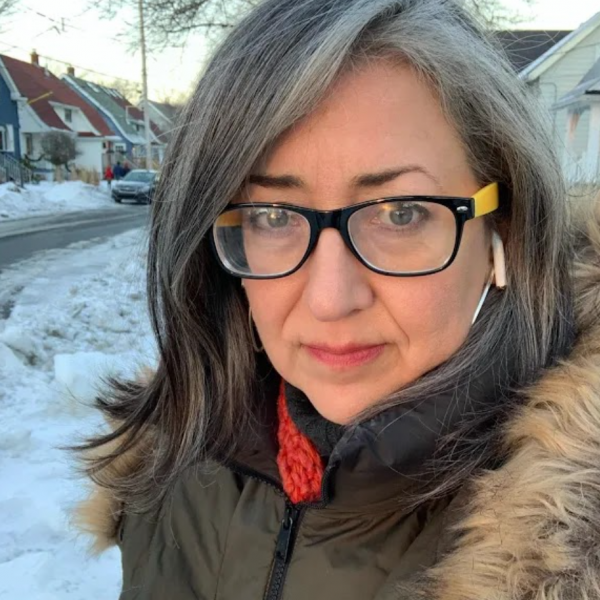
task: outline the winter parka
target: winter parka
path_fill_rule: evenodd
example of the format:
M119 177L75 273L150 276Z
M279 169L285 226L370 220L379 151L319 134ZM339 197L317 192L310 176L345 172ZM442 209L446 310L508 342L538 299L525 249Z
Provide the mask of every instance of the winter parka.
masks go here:
M587 244L575 266L577 338L569 357L545 372L523 393L524 401L502 429L503 459L499 466L469 478L458 493L411 510L400 510L397 499L415 484L406 466L419 463L429 435L437 436L435 421L422 426L428 409L416 409L402 419L368 422L341 439L326 468L320 502L293 506L282 491L273 448L263 442L227 465L200 465L187 469L157 515L132 514L105 489L96 489L81 510L87 529L95 534L97 550L117 542L122 552L123 576L122 600L600 600L600 223L590 223ZM124 456L110 466L115 476L125 476L136 464ZM499 401L483 380L477 391L479 403Z

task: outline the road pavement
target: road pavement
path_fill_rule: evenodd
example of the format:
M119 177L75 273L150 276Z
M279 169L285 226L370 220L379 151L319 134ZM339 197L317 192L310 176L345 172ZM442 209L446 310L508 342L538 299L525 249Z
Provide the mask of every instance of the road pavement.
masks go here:
M99 238L107 238L132 229L147 226L149 219L149 207L145 205L121 205L110 209L75 212L17 219L0 223L0 270L14 263L28 258L38 251L63 248L73 243Z

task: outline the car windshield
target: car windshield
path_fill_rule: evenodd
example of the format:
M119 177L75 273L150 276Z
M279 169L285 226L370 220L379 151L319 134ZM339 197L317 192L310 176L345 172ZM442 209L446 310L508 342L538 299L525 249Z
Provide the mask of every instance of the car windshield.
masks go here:
M153 183L155 177L155 173L143 171L131 171L123 179L124 181L141 182Z

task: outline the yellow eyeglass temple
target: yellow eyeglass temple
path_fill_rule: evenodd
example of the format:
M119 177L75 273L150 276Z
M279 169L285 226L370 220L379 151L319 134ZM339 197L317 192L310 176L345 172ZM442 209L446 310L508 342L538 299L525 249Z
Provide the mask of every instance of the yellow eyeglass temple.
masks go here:
M231 211L221 215L218 220L219 226L224 227L238 227L241 225L242 221L241 217L238 211Z
M498 183L491 183L477 192L473 197L474 203L474 217L479 217L490 213L496 210L499 206L499 187Z

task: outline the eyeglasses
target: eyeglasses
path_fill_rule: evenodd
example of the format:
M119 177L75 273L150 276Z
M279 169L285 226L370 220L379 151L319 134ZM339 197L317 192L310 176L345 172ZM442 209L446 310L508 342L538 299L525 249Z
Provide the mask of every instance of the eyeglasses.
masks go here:
M465 221L494 212L499 207L499 185L492 183L478 191L473 197L403 196L381 198L330 211L317 210L281 203L252 203L230 204L216 220L213 226L213 247L220 264L229 273L237 277L252 279L272 279L287 276L300 269L316 246L321 232L327 228L336 229L353 255L366 267L379 274L402 277L427 275L441 271L453 263L459 248Z

